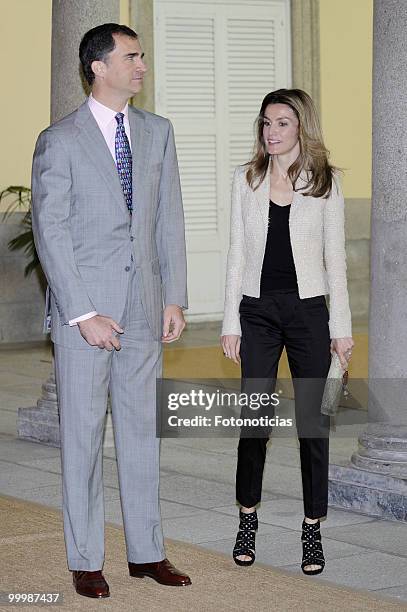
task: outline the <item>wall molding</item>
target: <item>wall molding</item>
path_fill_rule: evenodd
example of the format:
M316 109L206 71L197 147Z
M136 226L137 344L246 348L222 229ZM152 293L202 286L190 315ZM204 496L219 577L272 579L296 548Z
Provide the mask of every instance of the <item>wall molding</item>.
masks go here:
M138 33L142 49L145 54L145 59L148 69L145 77L142 91L133 98L134 105L151 112L155 111L154 61L154 0L130 0L129 10L130 16L130 26Z
M305 90L313 99L319 113L320 111L320 39L319 16L319 0L291 0L291 30L292 52L292 84L294 88L299 88Z

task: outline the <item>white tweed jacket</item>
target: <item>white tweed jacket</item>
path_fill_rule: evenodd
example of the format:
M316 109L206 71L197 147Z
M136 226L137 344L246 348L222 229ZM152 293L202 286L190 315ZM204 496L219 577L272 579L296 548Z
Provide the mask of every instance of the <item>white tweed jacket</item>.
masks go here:
M338 179L335 177L331 194L328 199L305 196L298 191L294 192L289 218L289 229L300 299L329 294L329 307L330 313L329 326L331 338L351 337L351 317L347 286L344 223L344 200ZM260 297L260 282L267 237L268 225L270 181L269 171L262 183L254 192L246 181L247 166L237 166L233 177L232 195L230 247L228 252L225 297L225 303L222 335L234 334L241 335L239 305L243 294L254 297ZM302 173L295 186L297 190L305 187L305 177Z

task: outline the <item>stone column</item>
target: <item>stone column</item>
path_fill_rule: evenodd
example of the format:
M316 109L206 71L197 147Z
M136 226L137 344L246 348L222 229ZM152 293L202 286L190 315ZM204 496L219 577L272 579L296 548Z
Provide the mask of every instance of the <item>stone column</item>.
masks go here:
M80 40L85 32L98 25L110 22L119 23L120 17L120 0L52 0L52 36L51 59L51 122L54 122L73 111L84 100L86 93L86 87L81 79L79 57L78 53Z
M369 379L368 424L366 429L359 437L359 448L352 456L350 466L346 468L331 466L331 501L336 505L356 508L366 512L406 521L407 516L407 254L407 106L404 102L407 78L407 6L404 0L374 0L373 64L373 142L371 248L371 278L369 332Z
M120 0L53 0L52 7L51 85L51 123L70 113L83 102L87 94L86 87L81 77L78 51L81 38L86 31L97 25L109 22L120 23ZM17 431L19 437L59 446L59 419L54 370L42 387L42 396L35 407L18 409ZM106 429L105 446L113 446L113 440L111 420L109 415Z

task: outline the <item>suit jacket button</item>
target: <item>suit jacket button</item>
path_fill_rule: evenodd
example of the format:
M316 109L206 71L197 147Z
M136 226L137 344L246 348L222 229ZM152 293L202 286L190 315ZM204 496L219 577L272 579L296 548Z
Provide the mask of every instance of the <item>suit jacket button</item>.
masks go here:
M134 239L134 237L132 236L130 236L130 241L133 241Z
M130 271L130 266L126 266L125 269L125 271L128 271L126 272Z

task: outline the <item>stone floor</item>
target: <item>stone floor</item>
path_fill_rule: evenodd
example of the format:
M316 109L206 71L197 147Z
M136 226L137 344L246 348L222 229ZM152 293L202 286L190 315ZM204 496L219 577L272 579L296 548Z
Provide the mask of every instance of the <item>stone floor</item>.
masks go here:
M165 536L229 554L233 546L237 523L237 509L234 503L234 478L236 458L236 439L166 439L162 441L161 466L161 504ZM50 347L46 345L26 346L11 345L0 349L0 493L38 502L59 508L61 504L61 469L58 449L16 439L16 414L18 407L34 405L40 394L41 384L48 376L51 364ZM357 588L396 598L407 603L407 528L405 524L383 520L361 514L331 508L327 520L321 525L327 564L324 573L314 579ZM257 558L260 562L298 574L301 551L299 538L302 515L301 484L297 443L294 439L276 438L270 445L265 472L263 502L259 511L260 524L257 539ZM114 448L106 447L104 453L104 470L106 519L117 524L122 524ZM182 341L183 347L218 343L219 326L214 325L188 330ZM355 438L333 437L331 444L331 460L336 463L346 463L355 447Z

